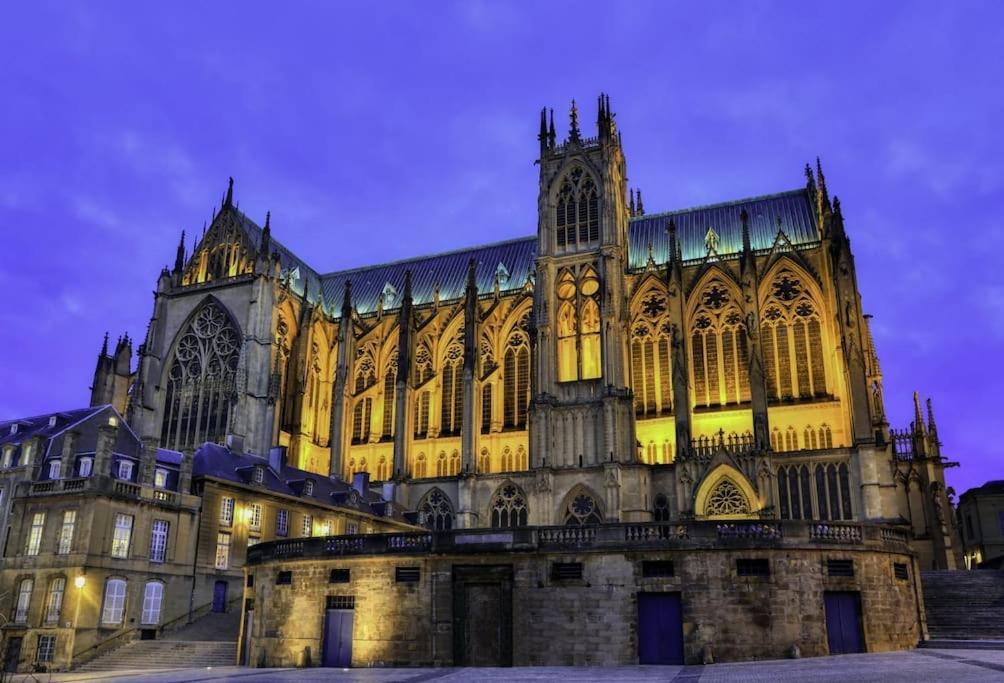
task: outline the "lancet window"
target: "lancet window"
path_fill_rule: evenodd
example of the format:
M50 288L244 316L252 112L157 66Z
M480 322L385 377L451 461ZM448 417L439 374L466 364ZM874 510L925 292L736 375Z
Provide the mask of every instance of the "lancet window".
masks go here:
M353 419L352 444L359 444L368 442L370 437L372 406L372 397L364 397L356 400L353 410Z
M482 385L481 394L481 434L488 434L491 428L492 412L493 386L489 381Z
M714 406L743 403L750 401L750 392L747 360L748 356L748 342L744 320L732 289L717 278L706 284L697 296L697 305L691 317L690 331L691 337L691 354L695 396L696 406Z
M424 453L419 453L415 460L413 477L418 478L425 478L427 475L427 461Z
M447 495L438 488L433 488L424 495L418 506L418 510L421 516L423 525L430 529L437 530L448 530L453 527L454 519L454 509Z
M491 459L489 450L486 448L482 448L478 458L478 471L481 473L491 473Z
M631 336L631 358L632 386L634 393L636 414L640 417L671 413L672 407L671 343L671 329L668 322L662 319L666 310L666 297L653 291L642 300L640 309L635 316Z
M526 526L528 521L528 509L526 496L522 489L512 482L506 482L500 486L492 497L490 507L492 528L510 528Z
M779 510L781 519L806 519L842 521L852 519L852 506L850 492L849 470L846 463L821 463L814 465L803 464L779 467L777 479Z
M669 521L670 517L669 501L666 495L662 493L658 493L654 499L653 520L657 522L665 522Z
M782 270L771 280L761 307L763 311L760 333L768 396L772 400L785 400L826 396L827 391L823 353L822 327L819 306L803 283L800 276L789 270Z
M168 374L161 442L164 447L178 450L192 448L206 441L221 443L228 431L236 392L236 378L241 342L240 335L226 312L215 302L210 301L199 310L181 334L175 346Z
M382 438L388 440L392 438L394 434L394 430L396 411L396 399L397 355L395 351L384 370L383 396Z
M504 396L503 407L504 427L522 429L526 427L528 406L530 397L529 377L530 373L530 360L529 345L526 335L521 331L514 331L508 339L504 355L503 382Z
M599 293L600 283L597 273L590 267L585 267L577 279L567 270L559 278L557 288L558 304L558 378L561 382L601 378L602 374L601 363Z
M463 402L463 348L460 343L454 342L448 347L444 360L442 370L440 435L460 434L462 424Z
M415 400L414 423L414 437L422 439L427 438L429 426L430 398L430 392L426 390L418 393Z
M559 249L573 249L579 246L594 244L599 241L598 191L595 180L580 166L574 166L562 180L557 197L556 212L556 241Z

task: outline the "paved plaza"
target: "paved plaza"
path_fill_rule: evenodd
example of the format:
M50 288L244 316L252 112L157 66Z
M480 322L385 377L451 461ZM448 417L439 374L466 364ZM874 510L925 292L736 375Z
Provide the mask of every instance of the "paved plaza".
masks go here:
M176 683L206 681L266 682L409 683L475 681L504 681L509 682L559 680L565 682L578 682L657 681L687 683L716 683L722 681L810 681L815 682L858 681L926 683L930 681L1004 681L1004 650L924 649L886 653L849 655L793 660L776 660L696 666L552 667L402 669L256 669L233 667L161 671L39 675L16 675L11 680L16 683L36 681L57 683L111 681L118 683Z

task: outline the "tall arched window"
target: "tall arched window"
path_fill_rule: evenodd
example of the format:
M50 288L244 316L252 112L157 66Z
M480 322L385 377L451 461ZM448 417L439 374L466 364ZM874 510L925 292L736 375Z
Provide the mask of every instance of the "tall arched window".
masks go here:
M105 582L105 593L103 602L101 624L117 625L123 623L127 584L124 579L110 578Z
M506 482L499 487L492 497L490 505L491 523L492 528L510 528L526 526L528 518L528 508L525 494L517 485L511 482Z
M387 367L384 372L383 393L383 413L382 438L389 440L393 437L396 411L396 378L397 372L396 363L392 362Z
M665 297L654 292L643 300L641 309L635 317L631 338L631 356L632 388L634 393L636 414L640 417L670 413L672 409L670 337L671 329L666 321L659 321L666 308Z
M436 477L443 477L448 475L448 460L445 451L441 451L438 456L436 466Z
M503 370L504 395L503 410L505 427L522 429L526 427L527 412L530 396L529 378L530 370L530 362L529 345L526 335L521 331L515 331L508 339L505 352Z
M144 598L141 616L141 624L146 625L152 625L159 624L163 594L163 583L159 581L150 581L145 584L144 591Z
M372 406L372 398L368 397L357 400L353 409L353 420L352 443L359 444L368 442L370 437L370 430Z
M697 304L692 315L690 328L692 369L694 381L695 401L697 406L716 406L749 402L750 398L748 367L748 341L743 317L731 289L722 280L714 279L705 285L698 295Z
M320 422L320 413L322 403L320 399L321 372L320 355L320 349L318 343L312 341L307 373L307 380L305 390L307 406L305 411L305 427L308 432L313 433Z
M777 480L780 519L812 519L811 485L808 465L779 467Z
M378 461L375 476L376 481L385 481L389 479L389 465L386 456L381 455Z
M236 395L236 376L241 344L240 334L228 315L217 303L209 301L198 311L178 338L168 372L161 440L162 446L177 450L193 448L207 441L221 443L229 430L232 409Z
M658 493L654 499L653 520L656 522L665 522L669 521L670 517L669 501L666 495L662 493Z
M361 347L357 352L355 379L355 393L359 394L375 384L377 380L375 368L371 354Z
M419 453L415 459L414 470L414 478L425 478L427 475L427 463L425 453Z
M515 470L512 449L508 446L504 446L501 457L501 471L508 472Z
M478 471L481 473L491 473L491 459L489 450L486 448L482 448L478 460Z
M768 398L772 400L819 397L828 395L824 367L822 330L819 306L798 275L790 270L784 269L777 273L763 292L761 307L763 313L760 333L767 385Z
M455 341L448 348L444 359L442 371L441 404L441 418L440 435L450 435L460 433L462 427L463 399L463 348L461 344Z
M595 181L581 166L574 166L563 179L557 196L556 217L556 239L558 250L573 249L578 246L594 244L599 241L598 193Z
M558 380L563 382L581 380L596 379L602 377L600 331L600 315L598 298L600 283L596 272L589 266L582 270L577 279L567 270L558 278L557 295L559 300L557 333L558 349Z
M493 384L489 382L485 382L482 387L481 392L481 434L488 434L491 428L492 414Z
M603 516L599 506L593 496L587 492L581 489L569 495L563 512L564 526L577 526L601 524L603 520Z
M850 497L850 491L849 472L846 463L817 464L815 468L816 498L818 519L827 520L850 520L852 516L852 507Z
M431 530L448 530L452 528L454 520L454 511L449 497L438 488L433 488L425 494L419 504L417 509L421 516L422 524Z

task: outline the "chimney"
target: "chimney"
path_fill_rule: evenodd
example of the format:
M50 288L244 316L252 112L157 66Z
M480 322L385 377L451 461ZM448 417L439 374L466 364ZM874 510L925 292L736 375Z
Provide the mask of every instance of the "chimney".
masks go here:
M287 464L287 448L284 446L277 446L270 449L268 458L270 466L278 475Z
M227 434L225 442L227 447L232 453L239 454L244 454L244 441L243 436L232 434Z
M397 487L395 481L385 481L382 486L382 497L388 504L388 508L389 510L396 499Z
M358 472L353 474L352 486L360 495L364 497L367 495L369 488L369 472Z
M191 492L191 482L193 470L193 454L183 451L180 464L178 492L186 495Z
M140 458L140 468L138 481L141 485L154 486L154 474L156 466L156 459L158 444L157 439L152 437L144 437L142 440L142 448Z
M95 449L94 473L99 475L110 476L111 472L112 455L118 432L118 417L113 415L109 417L107 422L99 426Z
M74 464L74 458L79 440L80 434L75 431L68 431L63 436L60 471L63 478L70 478L74 476L73 468Z

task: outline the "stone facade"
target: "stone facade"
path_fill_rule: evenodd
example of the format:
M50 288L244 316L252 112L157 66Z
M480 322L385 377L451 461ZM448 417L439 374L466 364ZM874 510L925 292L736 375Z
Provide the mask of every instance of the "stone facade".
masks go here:
M965 565L967 569L979 567L986 568L1004 569L1004 480L994 480L965 492L960 496L957 514L962 537Z
M337 556L339 551L325 552L324 547L262 547L247 569L253 585L246 594L254 623L245 620L243 638L251 637L249 663L258 666L319 665L323 660L323 627L328 596L354 596L355 620L352 636L353 666L450 666L463 664L466 653L456 652L457 632L465 616L455 612L458 572L503 566L511 571L511 620L505 620L498 610L483 616L511 630L511 663L516 666L638 664L639 593L677 593L681 596L684 660L699 664L706 656L726 661L790 656L793 645L805 656L828 655L824 592L841 591L859 594L864 645L871 652L914 647L923 636L916 558L902 540L884 540L881 527L853 527L864 532L864 541L848 543L810 537L810 527L790 523L776 540L717 538L715 526L690 525L691 538L634 543L570 540L555 529L525 529L508 543L486 533L473 551L409 552ZM738 573L738 562L760 558L769 564L769 576L745 576ZM643 565L661 561L672 562L672 577L646 577ZM581 563L581 578L561 579L554 574L554 563ZM852 576L831 576L827 568L832 560L850 560ZM396 569L417 566L420 578L414 583L396 582ZM329 583L332 569L349 570L347 583ZM279 572L290 572L289 585L276 585ZM624 525L611 537L624 539ZM895 564L907 575L896 577Z

